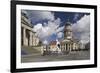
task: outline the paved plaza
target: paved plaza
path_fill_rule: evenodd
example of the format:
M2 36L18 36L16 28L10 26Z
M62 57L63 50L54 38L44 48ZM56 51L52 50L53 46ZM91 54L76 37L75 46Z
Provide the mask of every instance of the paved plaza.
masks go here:
M86 60L90 59L90 51L88 50L89 51L86 50L84 51L73 51L66 55L57 54L49 55L42 56L42 55L38 53L36 55L36 53L28 55L25 55L21 56L21 61L22 63L35 62L42 62L55 61L62 61L75 60Z

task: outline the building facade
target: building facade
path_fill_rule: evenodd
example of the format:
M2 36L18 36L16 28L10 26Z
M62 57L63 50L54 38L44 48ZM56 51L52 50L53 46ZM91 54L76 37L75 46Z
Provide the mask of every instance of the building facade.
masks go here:
M39 39L34 35L37 33L33 32L33 27L31 23L30 23L26 14L22 12L21 13L21 45L24 46L37 46L39 42Z
M73 34L72 31L72 26L70 22L67 22L64 29L64 39L65 40L61 41L61 50L65 52L73 51L74 50L78 50L79 48L79 42L76 40L74 38L72 34Z

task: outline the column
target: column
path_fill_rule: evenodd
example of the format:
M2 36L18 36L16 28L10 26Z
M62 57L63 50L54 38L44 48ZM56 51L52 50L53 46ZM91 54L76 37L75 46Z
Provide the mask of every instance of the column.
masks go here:
M70 52L71 50L71 42L70 44Z
M65 50L65 43L64 45L64 52Z
M69 50L69 44L67 44L67 50Z
M29 31L30 35L29 33L30 36L29 41L29 45L32 46L32 33L33 32Z
M64 45L64 52L65 50L66 48L64 43Z
M74 42L75 49L76 51L76 44Z
M34 43L35 39L34 41L35 37L34 39L34 32L33 34L33 38L32 36L33 40L32 38L33 42L32 40L33 46L35 46Z
M62 45L62 52L63 50L63 43Z
M69 49L71 52L70 44L69 42Z
M75 50L75 44L73 42L73 50Z
M65 52L66 50L66 43L65 45Z
M26 46L26 30L23 26L23 45Z
M72 51L74 47L73 46L73 42L72 45Z

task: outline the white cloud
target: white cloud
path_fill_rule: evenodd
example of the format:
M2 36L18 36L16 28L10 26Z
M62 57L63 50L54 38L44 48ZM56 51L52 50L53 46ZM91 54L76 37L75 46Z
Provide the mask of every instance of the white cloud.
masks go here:
M22 10L22 13L28 14L26 10Z
M90 41L90 39L89 41L90 37L89 33L84 33L80 36L82 37L80 38L82 43L86 44L87 43Z
M46 39L45 41L44 39L43 44L48 45L48 41Z
M81 42L85 43L89 42L90 38L90 15L84 15L81 19L74 24L72 25L74 36L74 37L79 38ZM76 36L79 35L78 37Z
M26 10L27 14L31 21L32 19L35 23L35 21L44 20L48 20L52 21L56 18L54 18L54 13L49 11L30 11Z
M39 23L34 25L33 31L35 31L37 36L38 36L38 37L43 43L48 42L50 42L46 39L49 37L54 34L57 34L57 37L61 37L62 35L61 31L62 31L64 27L60 27L61 21L61 19L59 18L55 18L55 16L53 12L49 11L37 11L25 10L21 10L26 13L30 19L31 20L35 22L44 20L48 20L48 22L44 22L43 24Z
M35 32L41 29L42 29L42 24L40 23L35 26L34 27L33 31L35 31Z
M57 28L56 32L58 33L62 31L63 31L64 27L64 26Z
M33 29L33 31L35 31L36 32L36 34L39 38L44 43L45 41L49 43L49 41L47 39L50 36L54 34L58 34L59 33L59 37L62 36L62 33L60 31L62 31L63 30L63 27L59 27L61 22L60 18L58 18L52 21L48 21L48 23L46 24L46 26L43 26L41 23L36 24ZM60 32L60 33L59 32Z
M58 34L57 32L57 36L59 39L63 37L64 33L63 35L63 32L59 32Z
M57 25L60 25L61 24L61 20L62 19L58 18L53 22Z
M79 16L79 14L77 12L74 16L74 19L72 20L77 20Z

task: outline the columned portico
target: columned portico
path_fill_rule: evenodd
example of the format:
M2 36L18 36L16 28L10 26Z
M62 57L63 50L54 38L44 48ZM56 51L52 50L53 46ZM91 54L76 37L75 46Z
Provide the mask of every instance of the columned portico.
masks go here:
M39 40L38 41L36 37L35 39L35 35L34 32L33 32L30 30L24 27L21 27L21 40L22 46L36 46L38 44Z
M60 48L64 51L69 52L75 50L76 50L80 47L77 45L79 45L77 41L73 39L72 34L72 27L70 22L67 22L66 26L65 24L64 33L64 39L61 43L61 47L63 48Z
M31 23L28 19L28 18L25 13L22 12L21 15L21 45L24 46L37 46L39 42L39 39L37 37L36 39L35 32L33 32L33 25ZM35 39L35 40L34 41L34 39Z

